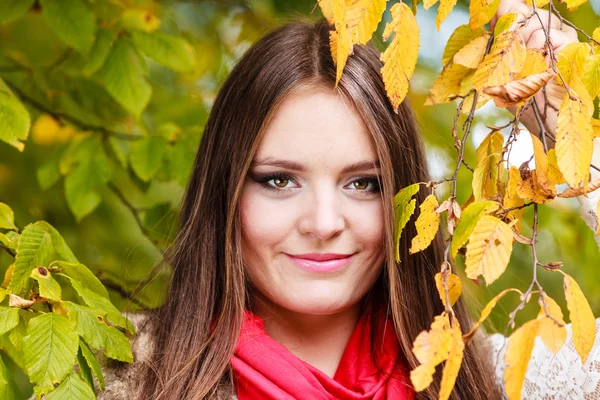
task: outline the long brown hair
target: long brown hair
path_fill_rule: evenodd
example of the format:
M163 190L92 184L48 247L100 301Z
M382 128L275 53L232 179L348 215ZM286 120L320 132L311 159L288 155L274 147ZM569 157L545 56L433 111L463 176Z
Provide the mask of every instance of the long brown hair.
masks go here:
M325 21L313 22L298 19L273 30L252 46L238 62L219 91L204 131L182 207L179 234L164 259L173 269L168 298L164 306L153 311L155 350L151 362L144 366L137 399L229 398L233 393L230 362L249 295L240 248L241 236L238 203L246 174L266 126L281 102L296 88L317 85L333 88L336 74L329 47L329 27ZM391 199L398 190L410 184L429 180L425 155L415 118L407 99L395 114L387 98L380 72L379 52L372 44L356 46L346 65L337 91L354 106L372 135L382 169L382 194L384 202L386 262L375 287L380 288L390 315L394 322L401 347L411 369L419 364L411 352L413 339L443 311L433 278L443 259L443 241L440 234L428 250L412 255L407 252L415 233L414 224L408 224L401 238L401 263L395 263L393 252L393 207ZM475 400L500 398L485 343L479 337L468 344L453 394L454 398ZM472 326L464 304L460 300L454 308L463 330ZM439 369L430 388L417 395L425 398L437 398L441 376ZM425 192L417 195L417 202L423 201Z

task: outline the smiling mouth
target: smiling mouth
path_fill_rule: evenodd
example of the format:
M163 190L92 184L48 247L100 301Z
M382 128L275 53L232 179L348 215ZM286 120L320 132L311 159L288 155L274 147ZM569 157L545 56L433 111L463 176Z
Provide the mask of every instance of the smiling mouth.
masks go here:
M284 253L295 265L304 270L307 270L313 272L334 272L339 270L346 266L353 258L355 254L344 255L346 254L317 254L295 255Z

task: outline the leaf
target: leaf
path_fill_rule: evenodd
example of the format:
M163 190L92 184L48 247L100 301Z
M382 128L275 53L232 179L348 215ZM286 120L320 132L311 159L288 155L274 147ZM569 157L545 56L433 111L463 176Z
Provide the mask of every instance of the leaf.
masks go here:
M510 12L505 14L498 19L494 27L494 38L499 36L506 31L514 29L513 24L518 21L519 13Z
M27 326L23 319L24 318L20 318L18 324L8 333L8 337L10 342L14 347L16 351L21 352L23 347L23 340L27 332Z
M481 28L472 31L468 24L457 27L448 40L442 58L442 64L445 68L452 61L456 53L458 53L467 43L476 38L485 34L485 30Z
M581 78L584 74L586 62L590 51L590 47L588 43L578 42L572 42L565 45L556 54L558 59L556 65L561 74L556 77L556 82L560 85L564 85L563 78L569 86L573 85L575 77Z
M34 224L29 224L24 229L20 237L16 252L16 257L12 274L12 278L7 288L7 293L15 294L22 297L28 294L31 285L30 276L31 272L36 266L43 265L48 265L54 258L54 251L50 236L47 231Z
M99 28L93 46L90 52L90 56L82 68L83 75L89 77L96 73L104 64L111 50L113 45L117 38L117 33L114 29L106 28Z
M91 370L85 359L82 354L81 347L80 347L77 354L77 364L79 365L79 369L80 375L93 392L95 391L93 378Z
M10 229L15 230L19 229L14 225L14 213L10 207L4 203L0 203L0 228L5 229Z
M160 136L147 136L133 143L129 156L129 160L132 168L140 179L147 182L154 176L161 166L167 147L167 143L166 139Z
M526 51L526 56L525 63L522 70L515 76L516 80L532 75L540 74L548 70L551 66L548 61L542 49L532 48L528 48Z
M543 88L546 84L555 74L553 70L548 70L541 73L533 75L530 75L521 79L511 81L501 86L493 86L482 88L483 92L493 97L496 107L506 108L528 100Z
M423 202L420 206L420 213L415 224L417 230L417 234L413 239L411 244L410 253L413 254L426 249L434 238L439 228L440 219L439 214L434 211L439 205L436 196L431 193Z
M85 341L81 340L79 342L80 350L85 360L98 380L99 383L102 390L105 390L106 383L102 373L101 368L95 356L89 348Z
M395 213L394 233L395 253L396 262L400 262L400 242L401 234L406 224L415 211L416 200L411 198L419 191L419 184L413 184L401 189L394 197L393 202Z
M11 373L5 365L1 357L0 358L0 397L4 400L18 400L23 398L23 397L19 390L17 385L13 379Z
M24 149L24 145L20 140L26 139L29 133L31 123L29 113L18 99L10 90L0 77L0 114L3 118L0 118L0 139L21 151Z
M420 37L419 28L414 15L409 7L405 4L401 2L393 5L391 9L392 21L387 23L383 35L384 40L388 39L392 32L396 34L385 51L381 54L380 59L384 64L381 70L385 88L394 110L397 114L399 106L404 99L408 91L410 78L411 78L416 66L418 55Z
M93 391L75 372L71 371L60 385L53 391L46 396L44 400L95 400L96 398L95 394Z
M54 389L54 384L62 381L72 369L75 362L78 346L78 336L75 330L75 324L63 316L52 313L45 313L30 320L23 346L23 356L32 383L36 384L34 389L37 396L48 393Z
M586 181L589 171L592 158L593 144L593 130L591 118L593 111L593 106L589 109L586 99L579 98L572 101L567 92L564 98L559 109L557 122L556 139L556 143L555 147L558 166L569 186L576 188ZM577 97L577 93L583 93L586 88L580 88L580 92L575 93L574 87L571 87L571 92Z
M556 154L555 149L550 149L547 153L548 162L549 164L549 168L548 172L549 178L555 185L559 185L565 183L565 179L559 169L557 162Z
M462 292L462 284L460 278L456 275L448 271L447 283L448 291L448 295L450 302L450 308L454 305L460 296ZM436 287L440 296L440 298L444 306L446 306L446 293L444 289L443 278L443 274L438 272L435 276Z
M523 206L525 201L517 194L517 188L521 178L519 171L515 166L511 166L509 172L509 176L505 194L503 201L503 207L506 209ZM522 224L521 220L523 212L523 209L516 209L508 212L506 215L507 218L513 220L518 220L514 228L520 233L522 228Z
M569 11L569 12L573 12L574 11L581 5L587 2L587 0L564 0L564 1L566 4Z
M531 171L526 171L526 173L522 173L517 185L517 195L523 199L540 204L553 200L557 192L555 190L545 189L539 185L539 178L536 170Z
M465 345L463 341L461 329L457 318L454 318L453 321L451 343L452 343L447 360L446 361L443 369L439 397L440 400L445 400L449 399L461 366Z
M131 36L136 47L147 56L164 66L173 70L181 72L187 72L195 69L195 50L184 38L165 34L160 32L147 33L139 31L132 31Z
M441 25L451 12L456 4L457 0L440 0L440 3L438 7L438 12L436 18L436 26L438 31L440 31L440 27Z
M64 239L58 231L51 225L45 221L38 221L34 224L47 231L50 236L53 246L59 260L62 260L70 262L78 262L76 258L71 250L66 243Z
M41 297L57 302L61 300L61 288L57 281L53 279L51 274L48 269L42 266L37 266L39 267L34 268L30 276L39 283L39 292Z
M547 307L548 314L564 326L559 326L556 322L547 316L542 303L538 316L539 324L539 335L547 347L556 355L564 344L566 340L567 333L561 309L553 299L544 295L543 297Z
M469 5L469 12L470 16L469 25L472 30L475 30L481 28L490 21L497 11L500 1L498 0L472 0Z
M500 35L495 41L488 55L486 55L483 61L477 70L473 79L474 88L479 91L488 86L498 86L503 85L511 81L515 75L522 70L525 63L526 55L526 48L522 36L516 32L507 31Z
M441 104L448 103L455 99L450 96L455 96L461 93L461 83L467 74L469 73L469 69L459 64L453 64L441 71L439 76L435 79L431 88L430 89L430 93L424 104L425 105Z
M93 44L96 30L96 17L93 11L81 0L40 0L42 8L42 12L49 27L68 45L82 53L87 53Z
M501 155L497 153L493 153L486 157L482 162L477 165L474 172L472 184L473 194L476 201L492 198L498 193L498 170L503 171L503 166L501 163Z
M484 277L488 286L492 283L505 271L512 251L513 243L513 234L511 228L505 223L496 217L484 215L479 221L475 227L467 245L466 266L465 272L468 278L475 279L480 275Z
M511 335L508 342L504 359L506 366L504 373L505 390L509 399L520 399L523 383L534 344L534 340L538 332L539 324L539 320L533 320L525 323Z
M122 27L129 31L136 30L148 33L153 32L159 28L161 23L160 19L149 11L140 9L125 9L122 14L119 23Z
M534 135L530 135L533 145L537 176L538 183L543 189L551 193L556 194L555 185L550 175L550 165L547 154L545 152L544 147L541 141L538 137Z
M461 217L453 236L451 249L452 257L455 258L460 248L467 242L480 218L486 214L495 211L499 208L500 204L493 201L478 201L470 204L463 210Z
M563 285L567 302L567 307L569 311L569 316L572 326L572 333L574 345L577 352L580 356L583 364L585 363L594 343L596 335L596 325L593 313L588 302L576 281L570 276L565 274Z
M330 25L334 25L334 16L332 6L332 0L318 0L318 3L320 8L323 15L329 23Z
M151 97L152 89L150 85L146 80L144 62L127 39L120 38L113 47L106 61L103 66L96 75L103 83L110 95L127 110L138 117L145 108Z
M133 362L133 357L129 340L122 332L115 328L107 325L104 318L106 314L102 309L92 308L78 305L71 302L63 302L64 306L69 310L69 318L75 322L78 334L82 336L86 343L96 350L104 350L104 354L110 358L125 362Z
M0 336L5 334L13 329L18 325L19 321L19 314L17 308L0 306Z
M509 288L504 290L497 295L488 302L481 312L480 317L476 323L468 333L462 337L466 340L470 340L475 333L479 327L488 317L493 309L501 298L505 295L510 292L514 292L522 294L518 289L513 288Z
M347 28L352 39L352 44L366 44L371 38L382 18L382 15L386 8L386 4L387 0L348 0L346 3L346 22Z
M30 9L33 4L35 0L4 0L0 2L0 23L5 24L21 17ZM0 396L1 398L5 397Z
M587 88L588 92L592 97L596 97L600 95L600 54L588 56L587 60L585 64L583 76L583 82Z
M56 267L62 268L62 272L74 280L78 281L81 285L81 286L94 292L106 298L109 298L109 294L104 286L94 273L88 269L85 265L77 262L69 262L59 261L55 263Z
M336 67L336 81L333 89L337 88L337 87L349 55L352 54L352 41L351 32L347 30L346 19L346 6L344 0L331 0L334 19L335 31L330 32L330 46L333 60Z
M472 69L476 69L481 63L484 57L487 46L490 36L489 34L484 34L475 38L469 42L455 54L453 60L455 64L459 64Z

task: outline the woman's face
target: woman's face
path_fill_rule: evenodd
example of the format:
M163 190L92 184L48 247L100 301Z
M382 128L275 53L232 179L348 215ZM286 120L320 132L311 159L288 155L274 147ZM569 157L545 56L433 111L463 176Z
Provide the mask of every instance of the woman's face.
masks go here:
M377 180L380 170L371 138L360 116L337 94L326 88L314 88L296 92L284 101L267 127L244 184L240 209L243 233L243 259L249 280L267 300L292 312L317 315L327 315L343 311L357 304L376 280L384 260L383 243L384 230L382 201Z

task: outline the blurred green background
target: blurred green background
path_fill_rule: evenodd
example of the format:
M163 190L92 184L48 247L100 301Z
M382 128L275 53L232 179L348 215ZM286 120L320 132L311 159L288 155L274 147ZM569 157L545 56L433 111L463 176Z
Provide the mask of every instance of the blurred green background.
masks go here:
M0 76L21 98L32 118L33 128L22 152L0 141L0 200L15 210L15 222L21 229L32 221L46 220L61 232L79 260L95 272L107 286L116 306L131 310L156 306L162 302L168 270L149 283L134 299L126 298L159 260L161 252L175 236L178 209L212 101L235 62L249 46L270 29L298 16L322 17L315 0L191 1L92 0L83 2L95 14L98 29L116 30L119 40L126 41L135 29L161 32L187 41L191 46L192 63L172 65L166 60L148 59L135 40L132 52L139 58L138 78L148 83L152 94L139 118L107 89L105 67L85 74L92 54L75 50L47 24L40 2L24 0L32 5L24 15L10 21L1 13L15 1L0 0ZM461 0L438 32L435 27L435 7L427 11L418 6L417 18L421 32L420 60L411 83L410 101L416 113L425 139L433 179L451 176L457 154L452 145L451 128L457 104L423 106L430 85L441 69L441 57L446 41L456 27L468 22L468 3ZM600 278L600 253L592 233L580 218L577 201L561 199L540 207L538 255L541 262L563 260L565 271L574 276L587 296L596 315L600 315L600 292L594 291ZM474 314L493 296L509 285L525 290L532 278L532 257L529 247L516 243L508 271L489 288L464 279L468 300ZM466 160L474 160L474 149L487 133L486 124L504 124L511 115L489 103L478 112ZM600 3L588 2L572 14L559 4L561 13L590 34L599 24ZM88 166L90 174L102 167L110 171L104 176L91 178L67 198L65 188L69 175L82 166L81 156L95 160ZM550 296L565 308L561 276L540 270L537 275ZM492 315L488 329L503 331L510 311L517 305L517 298L507 296ZM471 193L471 173L463 169L459 177L459 202L464 202ZM512 162L517 165L531 154L531 143L525 136ZM385 48L380 36L394 1L390 3L373 41L381 51ZM539 309L532 304L517 316L517 324L531 318ZM13 260L7 254L0 252L0 277ZM531 233L532 210L526 208L524 234ZM32 393L25 376L16 372L23 393ZM441 186L437 196L442 200L448 195L447 188ZM56 121L37 117L49 113L61 117ZM114 132L127 136L142 136L142 141L123 138ZM97 127L91 134L81 133L91 126ZM10 368L15 366L3 355Z

